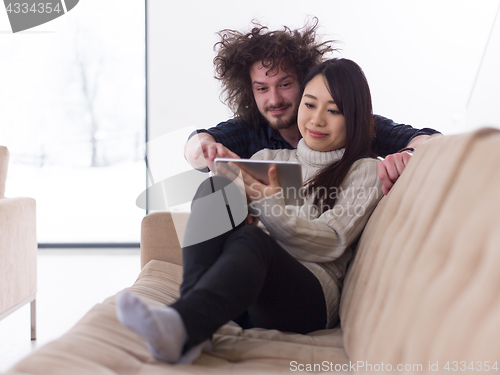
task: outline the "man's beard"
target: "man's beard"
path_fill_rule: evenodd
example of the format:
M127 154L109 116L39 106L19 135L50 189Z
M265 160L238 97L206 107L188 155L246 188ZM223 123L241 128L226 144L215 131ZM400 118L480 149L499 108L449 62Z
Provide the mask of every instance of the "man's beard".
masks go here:
M270 116L270 117L273 122L272 122L268 119L266 119L270 126L276 130L280 130L287 129L297 123L297 116L296 114L287 118L281 117L275 117L271 115ZM268 111L272 109L277 109L280 107L275 107L271 106L265 109ZM290 102L285 104L285 105L293 108L293 107Z
M297 116L293 116L290 118L286 119L278 118L273 124L268 121L270 126L276 130L280 130L287 129L297 124Z

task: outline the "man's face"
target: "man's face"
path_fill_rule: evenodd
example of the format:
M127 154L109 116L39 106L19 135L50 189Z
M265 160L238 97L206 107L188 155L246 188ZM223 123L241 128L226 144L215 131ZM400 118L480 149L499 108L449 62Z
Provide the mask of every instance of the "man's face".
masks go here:
M276 129L286 129L297 124L297 112L301 97L301 88L295 70L291 69L283 71L279 65L271 70L263 66L261 61L257 61L250 67L250 75L255 101L260 112L268 122L270 126Z

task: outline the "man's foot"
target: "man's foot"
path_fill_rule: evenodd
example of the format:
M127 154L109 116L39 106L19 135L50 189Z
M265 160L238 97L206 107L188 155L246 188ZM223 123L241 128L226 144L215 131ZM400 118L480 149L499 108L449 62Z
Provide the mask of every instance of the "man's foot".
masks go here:
M150 307L146 305L137 297L127 292L122 292L117 298L116 303L118 319L123 325L137 333L146 341L151 352L156 360L169 363L176 363L181 357L183 347L187 340L187 333L182 319L179 313L174 309L170 307Z

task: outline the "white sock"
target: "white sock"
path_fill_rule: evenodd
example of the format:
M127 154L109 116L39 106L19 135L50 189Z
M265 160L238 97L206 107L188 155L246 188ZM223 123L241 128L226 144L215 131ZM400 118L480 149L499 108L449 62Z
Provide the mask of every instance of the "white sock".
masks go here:
M190 364L199 357L202 351L211 349L211 344L210 340L205 340L205 341L189 349L186 353L182 355L176 363L181 364Z
M176 310L170 307L150 307L146 305L137 297L127 292L123 292L117 296L116 302L118 319L124 325L138 334L146 341L151 352L156 360L169 363L174 363L178 361L188 337L182 318Z

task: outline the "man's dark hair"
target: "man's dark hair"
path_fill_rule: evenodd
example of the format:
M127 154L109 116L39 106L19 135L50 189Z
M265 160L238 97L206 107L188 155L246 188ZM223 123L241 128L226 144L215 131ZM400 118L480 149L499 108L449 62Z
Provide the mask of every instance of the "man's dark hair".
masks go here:
M220 41L214 45L214 50L218 52L214 59L215 73L215 78L221 81L222 85L221 98L230 108L238 120L246 124L258 124L263 118L258 109L254 99L249 70L256 61L261 61L263 66L268 69L267 74L279 65L283 71L294 69L301 84L308 71L313 67L324 61L323 54L334 51L330 44L334 41L316 42L316 32L318 25L318 19L313 17L313 23L296 30L292 30L285 26L283 30L271 31L266 27L254 22L254 26L250 32L244 33L234 30L226 29L219 32Z

